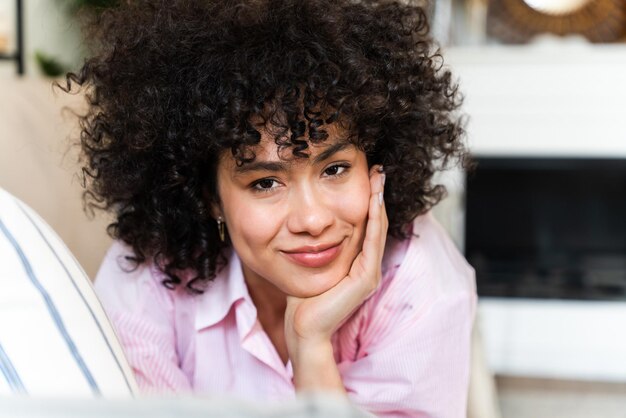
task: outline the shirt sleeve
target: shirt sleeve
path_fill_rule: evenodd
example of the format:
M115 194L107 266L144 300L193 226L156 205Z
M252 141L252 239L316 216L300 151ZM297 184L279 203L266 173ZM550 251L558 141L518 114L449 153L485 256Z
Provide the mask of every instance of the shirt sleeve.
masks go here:
M106 256L96 278L95 285L96 291L115 329L128 361L133 370L140 389L148 393L181 393L191 391L190 379L181 368L178 354L174 316L173 294L163 286L150 265L143 265L133 270L127 268L124 256L130 251L120 244L115 243Z
M343 362L339 366L345 388L354 404L380 417L410 417L465 418L469 377L471 331L475 299L474 295L461 293L437 300L421 314L416 316L402 326L398 326L394 332L387 332L384 337L368 346L360 358L353 362Z

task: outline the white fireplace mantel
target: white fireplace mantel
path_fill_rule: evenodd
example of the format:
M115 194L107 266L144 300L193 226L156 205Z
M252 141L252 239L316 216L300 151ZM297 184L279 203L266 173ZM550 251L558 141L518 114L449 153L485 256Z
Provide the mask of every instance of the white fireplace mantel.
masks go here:
M475 154L575 156L626 157L626 45L594 46L583 43L550 43L529 46L509 47L454 48L444 51L445 62L460 81L460 88L465 96L464 110L469 116L468 130L470 147Z
M444 51L445 63L459 80L461 91L465 94L464 112L469 116L468 139L472 153L479 156L521 156L626 158L626 46L592 46L585 43L551 42L532 46L506 47L452 48ZM495 373L543 377L619 381L626 381L626 332L626 302L592 302L489 298L480 298L477 322L483 335L488 363ZM462 180L452 175L451 199L461 213ZM462 213L456 214L443 204L443 219L462 220ZM450 222L458 242L462 242L462 222Z

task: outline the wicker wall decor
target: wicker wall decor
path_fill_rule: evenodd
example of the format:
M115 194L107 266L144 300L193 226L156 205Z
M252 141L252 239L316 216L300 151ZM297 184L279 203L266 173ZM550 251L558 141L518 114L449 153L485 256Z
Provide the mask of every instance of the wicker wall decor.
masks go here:
M506 43L525 43L536 35L549 33L562 36L579 34L596 43L617 41L623 38L626 33L626 0L590 0L573 11L558 13L552 13L539 10L532 7L523 0L489 0L487 19L487 34Z

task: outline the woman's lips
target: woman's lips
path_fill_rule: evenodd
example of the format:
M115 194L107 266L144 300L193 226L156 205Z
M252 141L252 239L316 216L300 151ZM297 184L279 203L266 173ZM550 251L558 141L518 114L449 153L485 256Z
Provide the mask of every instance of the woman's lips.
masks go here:
M296 250L287 251L283 251L283 253L287 258L296 263L305 267L316 268L322 267L330 263L339 255L341 247L343 241L337 244L334 244L328 247L320 246L325 249L317 250L313 247L310 248L306 247L300 248Z

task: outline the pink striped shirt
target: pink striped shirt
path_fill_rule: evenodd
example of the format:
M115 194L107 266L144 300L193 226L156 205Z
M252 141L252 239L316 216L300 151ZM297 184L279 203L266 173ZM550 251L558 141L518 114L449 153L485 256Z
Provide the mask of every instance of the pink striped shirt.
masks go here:
M476 301L473 271L430 214L416 219L413 228L418 237L400 242L389 238L383 263L383 277L380 287L345 323L333 336L335 356L344 386L354 404L379 416L464 417L469 377L470 337ZM141 388L148 391L238 396L258 400L279 400L295 396L291 363L284 364L257 319L256 310L247 290L238 256L232 253L227 268L222 270L203 295L193 297L181 290L169 291L160 283L164 276L152 265L146 265L132 272L124 272L123 257L129 250L120 244L114 244L108 253L97 276L96 289L114 325Z

